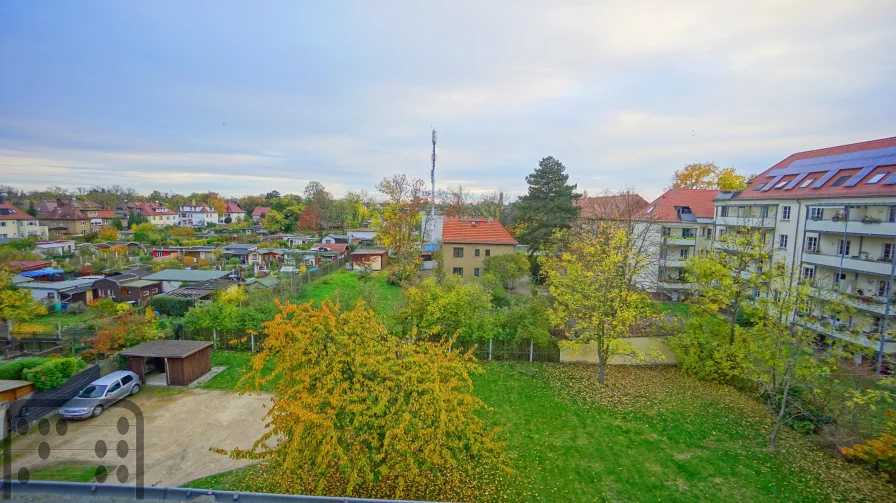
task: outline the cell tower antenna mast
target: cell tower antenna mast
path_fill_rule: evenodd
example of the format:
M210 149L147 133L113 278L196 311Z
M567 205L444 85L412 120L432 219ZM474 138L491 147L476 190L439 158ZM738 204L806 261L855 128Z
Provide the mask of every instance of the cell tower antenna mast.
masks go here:
M432 152L431 159L432 163L431 178L431 217L432 225L435 226L435 199L436 195L435 188L435 174L436 154L437 132L434 127L432 130Z

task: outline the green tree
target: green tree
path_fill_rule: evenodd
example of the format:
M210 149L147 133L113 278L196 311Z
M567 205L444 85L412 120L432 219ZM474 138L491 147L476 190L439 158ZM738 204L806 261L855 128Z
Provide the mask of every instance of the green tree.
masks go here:
M286 225L286 221L282 214L275 210L270 210L262 222L263 227L270 232L277 233L282 232Z
M651 300L634 282L640 276L647 261L641 256L644 252L634 241L625 227L609 221L600 221L593 228L577 227L556 233L552 245L555 248L539 257L553 298L552 323L566 332L569 338L562 343L578 351L583 344L593 344L598 358L598 382L604 383L607 363L614 355L627 354L645 358L623 339L630 336L634 327L652 317Z
M17 322L22 322L27 321L35 317L46 313L45 307L39 302L32 297L29 290L16 288L12 282L13 275L4 269L0 267L0 320L11 320Z
M578 216L579 209L572 201L582 196L574 191L578 186L567 184L569 176L565 174L565 165L552 157L546 157L541 160L537 169L525 178L529 186L527 195L520 197L517 207L520 232L519 236L522 243L527 244L534 250L540 249L542 243L550 238L555 229L567 229Z
M491 256L485 259L484 263L486 271L496 277L502 284L506 288L512 290L518 280L526 276L530 270L530 264L529 259L525 254L519 253L504 254Z
M376 239L393 253L391 275L394 283L405 282L417 276L419 266L420 256L416 234L420 227L420 214L428 201L424 191L425 183L419 179L410 179L405 175L399 174L384 179L377 185L377 189L386 196L387 200L383 206Z
M772 249L769 236L765 231L747 226L730 229L717 235L716 245L709 254L696 255L688 260L686 266L686 273L688 280L694 283L697 295L695 304L705 312L722 314L729 322L729 344L734 344L738 318L747 303L758 295L759 291L768 284L771 276Z
M243 390L252 391L269 384L275 393L266 420L269 430L249 449L236 449L228 453L234 458L267 460L259 482L263 490L279 493L315 494L328 496L465 501L487 501L504 495L492 476L509 465L494 434L477 414L486 407L474 394L470 374L480 372L471 354L450 350L450 341L409 343L389 333L362 301L354 309L344 310L327 300L321 306L278 304L279 314L265 325L263 351L252 359L249 373L239 382ZM273 367L269 375L263 369Z
M484 341L495 336L497 328L497 319L491 300L491 294L478 283L465 282L457 275L449 275L440 283L434 278L427 278L416 285L408 286L405 290L405 303L396 315L406 335L416 331L421 335L443 338L451 338L457 334L459 340L470 342Z

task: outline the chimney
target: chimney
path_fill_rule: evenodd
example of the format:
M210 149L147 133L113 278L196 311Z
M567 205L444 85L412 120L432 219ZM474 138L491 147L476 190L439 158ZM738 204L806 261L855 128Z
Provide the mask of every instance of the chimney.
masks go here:
M493 217L489 216L491 217L488 217L488 223L490 223L490 224L494 222L494 221Z
M0 204L1 204L5 203L8 196L8 194L4 192L5 193L0 193Z

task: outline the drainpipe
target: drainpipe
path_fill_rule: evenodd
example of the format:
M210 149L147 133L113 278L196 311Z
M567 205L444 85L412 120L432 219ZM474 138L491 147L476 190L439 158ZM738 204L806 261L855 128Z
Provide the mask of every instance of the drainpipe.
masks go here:
M845 211L844 220L844 229L842 239L842 248L840 255L840 261L838 274L838 278L842 277L843 263L846 254L847 242L847 233L849 214L849 206L844 206Z
M876 375L879 376L881 375L882 360L884 351L886 333L891 302L891 291L894 280L894 276L896 276L896 240L894 240L894 251L891 255L891 269L886 297L884 315L879 332L879 339L880 339L876 365Z

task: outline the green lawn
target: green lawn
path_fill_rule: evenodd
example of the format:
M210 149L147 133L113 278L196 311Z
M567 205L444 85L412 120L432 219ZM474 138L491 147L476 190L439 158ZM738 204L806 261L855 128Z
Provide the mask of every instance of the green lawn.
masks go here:
M318 279L309 284L302 292L296 300L300 302L314 301L318 303L328 299L338 302L344 305L352 305L360 299L364 299L378 314L390 314L401 300L401 290L399 286L387 284L385 272L374 273L368 282L359 281L357 273L345 270L340 270Z
M225 366L228 368L216 375L207 382L200 386L201 388L226 390L235 392L239 381L246 372L246 368L252 356L249 352L228 351L213 351L212 356L212 366ZM273 370L273 363L269 361L265 366L265 369L268 373ZM271 385L267 385L262 389L270 391Z
M38 317L30 321L29 324L39 324L45 326L46 328L55 332L57 328L57 323L61 322L63 328L72 325L82 323L88 320L90 316L88 312L82 313L70 313L62 312L56 313L52 312L42 316Z
M659 312L663 313L667 313L684 317L688 316L692 308L691 304L680 302L674 302L664 301L655 303Z
M611 367L605 387L597 386L595 366L565 364L483 363L484 374L474 376L475 391L491 409L482 413L488 423L498 428L519 479L510 485L507 501L605 502L614 501L656 502L729 501L770 502L789 501L896 501L896 490L866 471L820 450L794 431L784 430L777 453L767 449L772 419L760 403L728 387L696 381L672 367ZM190 487L232 490L251 490L257 466L192 481Z
M31 480L50 481L79 482L83 483L94 482L97 468L97 464L60 464L31 470ZM109 476L114 478L114 473Z

